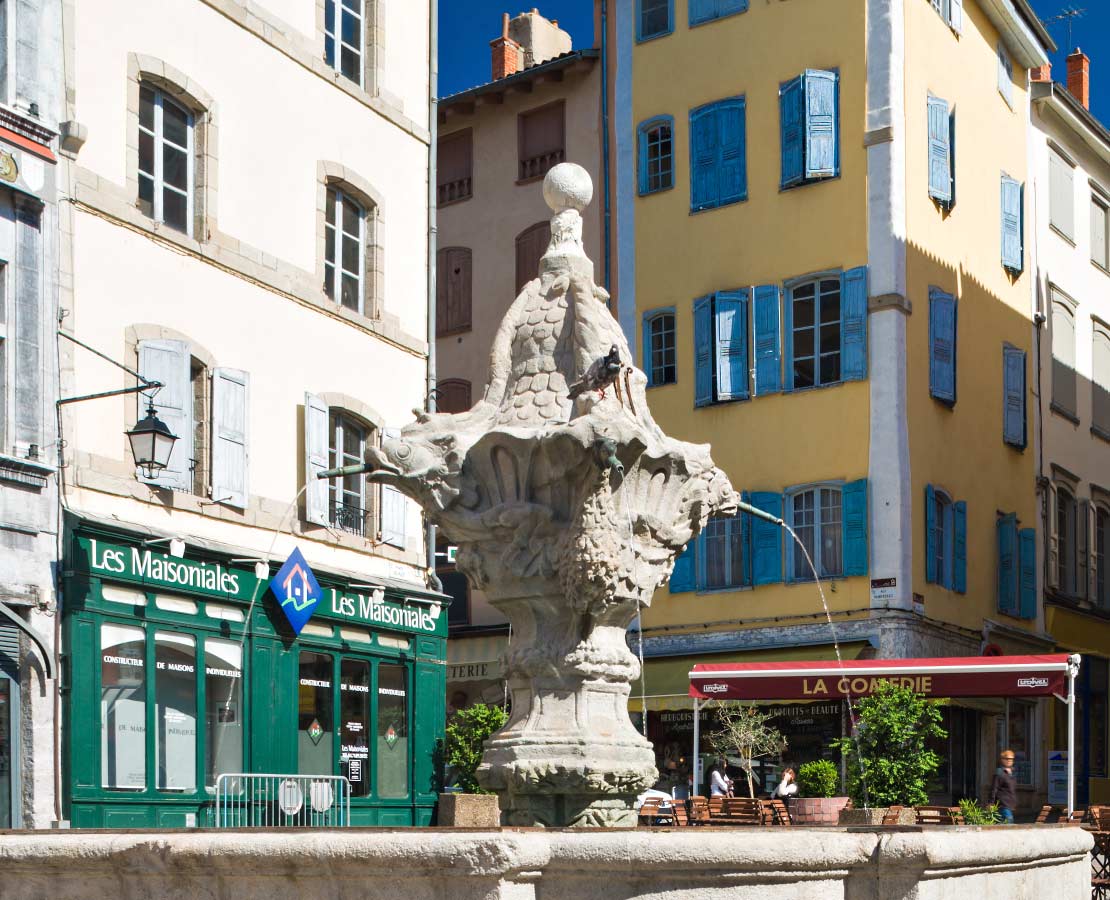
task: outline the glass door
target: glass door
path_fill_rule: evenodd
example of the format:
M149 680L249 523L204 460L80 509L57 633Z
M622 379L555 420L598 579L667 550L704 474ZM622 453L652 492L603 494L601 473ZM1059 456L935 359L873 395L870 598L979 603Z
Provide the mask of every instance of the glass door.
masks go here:
M12 806L13 794L12 773L13 765L12 722L14 717L12 711L13 699L12 682L0 673L0 829L13 828L13 810Z

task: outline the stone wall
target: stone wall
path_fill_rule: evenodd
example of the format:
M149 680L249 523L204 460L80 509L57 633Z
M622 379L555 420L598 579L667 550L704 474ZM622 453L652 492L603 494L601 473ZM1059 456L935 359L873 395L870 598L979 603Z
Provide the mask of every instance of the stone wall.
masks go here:
M1085 900L1090 895L1089 834L1075 827L999 827L991 828L923 828L894 831L822 829L711 829L600 831L507 830L492 832L436 830L379 831L375 830L180 832L45 832L0 834L0 895L6 900L37 900L49 896L70 900L203 898L217 900L344 898L350 900L581 900L712 896L716 900L943 900L973 897L1013 900Z

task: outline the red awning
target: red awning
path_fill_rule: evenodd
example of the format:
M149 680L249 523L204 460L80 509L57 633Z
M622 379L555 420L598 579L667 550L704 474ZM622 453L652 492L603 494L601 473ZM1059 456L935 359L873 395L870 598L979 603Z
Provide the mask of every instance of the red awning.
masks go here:
M1066 694L1068 654L871 660L847 660L842 663L806 662L709 663L695 665L690 674L690 696L701 699L753 700L789 700L854 699L869 695L880 681L892 681L932 697L1040 697Z

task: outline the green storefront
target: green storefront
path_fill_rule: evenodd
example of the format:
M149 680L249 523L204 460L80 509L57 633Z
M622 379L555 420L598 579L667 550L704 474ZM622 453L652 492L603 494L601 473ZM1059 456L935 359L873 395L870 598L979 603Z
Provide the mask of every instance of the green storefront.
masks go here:
M356 584L313 568L323 595L308 625L295 636L265 578L259 579L252 563L233 562L231 555L199 553L187 544L184 558L170 556L168 542L151 542L135 535L82 521L67 529L63 661L65 807L73 827L108 828L212 826L218 775L236 773L345 776L350 784L350 820L352 825L429 825L439 787L438 753L444 727L447 597L399 583Z

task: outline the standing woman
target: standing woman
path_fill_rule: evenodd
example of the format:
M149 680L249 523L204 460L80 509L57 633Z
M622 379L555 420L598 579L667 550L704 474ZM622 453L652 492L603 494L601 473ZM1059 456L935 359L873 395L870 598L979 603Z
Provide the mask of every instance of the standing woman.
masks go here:
M731 796L732 787L731 782L726 773L727 764L725 758L720 758L714 765L711 770L710 777L710 792L712 797L726 797Z

